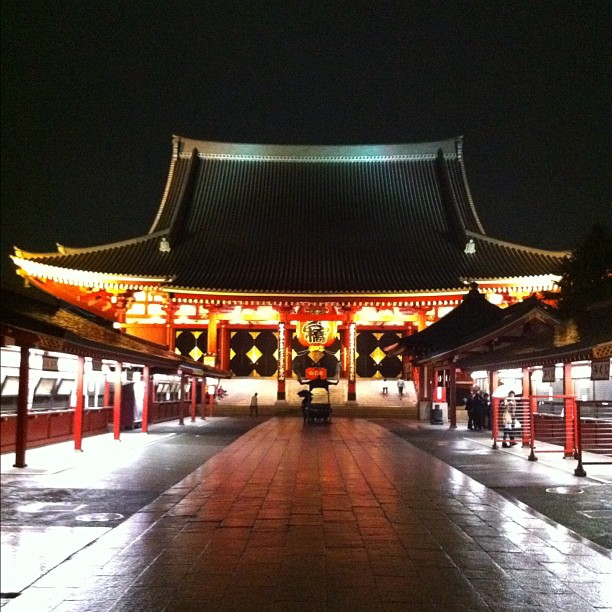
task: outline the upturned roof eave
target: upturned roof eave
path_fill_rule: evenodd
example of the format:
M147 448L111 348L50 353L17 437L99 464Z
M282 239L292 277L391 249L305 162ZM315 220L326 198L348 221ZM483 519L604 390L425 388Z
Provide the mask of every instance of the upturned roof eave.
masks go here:
M76 280L75 276L80 278L83 285L116 284L164 284L172 281L171 277L166 276L146 275L135 275L118 273L100 272L71 268L67 268L40 263L32 259L23 259L16 256L10 256L15 265L31 276L41 278L56 279L72 277Z
M470 238L474 238L488 243L518 250L525 252L547 256L563 258L571 255L571 250L564 250L554 251L532 247L495 238L489 236L484 234L466 230L466 235Z
M133 245L163 237L168 234L168 228L154 233L142 235L128 239L100 245L85 247L70 247L57 243L57 251L40 253L24 250L17 246L13 247L15 254L10 256L13 260L18 259L25 259L30 260L46 258L56 258L61 259L69 255L94 253L116 248L120 248Z

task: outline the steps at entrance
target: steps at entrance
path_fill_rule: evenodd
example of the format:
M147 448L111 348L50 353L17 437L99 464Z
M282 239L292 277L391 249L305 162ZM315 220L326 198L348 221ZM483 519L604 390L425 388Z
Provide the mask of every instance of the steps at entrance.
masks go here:
M382 396L383 380L363 380L359 379L356 386L357 401L347 402L348 386L347 380L340 380L338 385L329 385L330 402L334 416L341 417L370 418L391 418L418 419L416 391L413 382L407 380L404 391L404 397L400 400L396 380L388 380L388 395ZM233 378L222 381L222 385L228 392L227 398L215 402L213 409L213 416L248 416L251 399L254 393L258 393L258 412L260 416L301 416L301 398L297 393L308 388L292 378L286 381L286 399L282 401L277 400L277 381L273 379L243 378Z
M408 402L400 407L362 405L352 402L341 405L332 405L332 417L355 418L391 418L417 420L418 416L417 406ZM302 418L301 406L289 405L283 402L279 402L273 405L258 405L258 416L273 416ZM212 416L239 417L249 416L249 406L226 403L214 405Z

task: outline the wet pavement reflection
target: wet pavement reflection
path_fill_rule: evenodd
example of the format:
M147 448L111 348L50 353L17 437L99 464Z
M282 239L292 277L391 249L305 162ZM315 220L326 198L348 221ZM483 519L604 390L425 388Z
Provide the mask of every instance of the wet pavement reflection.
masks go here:
M90 545L81 548L5 605L7 610L319 610L590 610L612 608L612 556L605 549L587 541L521 503L508 498L374 422L337 418L332 425L304 425L300 419L271 419L262 422L212 456L116 526L69 528L105 531ZM167 464L177 456L169 445L157 445L158 466L164 466L163 452L168 449ZM549 477L547 486L571 486L570 479ZM197 447L192 439L181 444L182 453ZM473 455L474 463L482 463L488 454ZM440 450L455 444L449 439L447 445L431 444ZM552 498L580 497L547 493ZM152 475L142 473L149 485Z

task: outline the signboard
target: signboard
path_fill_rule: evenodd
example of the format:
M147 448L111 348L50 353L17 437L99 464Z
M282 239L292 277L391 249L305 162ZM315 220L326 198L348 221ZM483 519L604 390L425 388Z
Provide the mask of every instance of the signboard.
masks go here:
M555 382L555 367L554 365L552 366L544 366L543 369L542 382Z
M609 380L610 376L610 360L608 359L598 361L592 361L591 366L591 380Z
M327 369L318 367L310 367L305 370L306 379L310 380L314 380L318 378L325 380L327 379Z
M53 357L45 355L42 359L42 369L46 371L58 371L58 361L57 357Z

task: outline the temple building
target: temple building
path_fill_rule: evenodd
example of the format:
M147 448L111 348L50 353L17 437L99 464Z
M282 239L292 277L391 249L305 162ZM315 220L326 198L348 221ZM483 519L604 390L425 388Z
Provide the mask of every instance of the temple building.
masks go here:
M467 182L462 138L418 144L324 146L231 144L174 137L167 184L147 234L110 244L76 248L60 245L55 253L32 253L16 247L13 259L21 276L46 292L115 322L116 327L204 363L232 371L235 377L274 379L277 400L286 400L289 386L316 377L335 381L345 401L358 400L360 381L414 376L405 356L388 354L382 349L428 326L455 308L473 285L496 306L511 305L538 291L553 289L561 259L568 255L514 244L486 235Z

